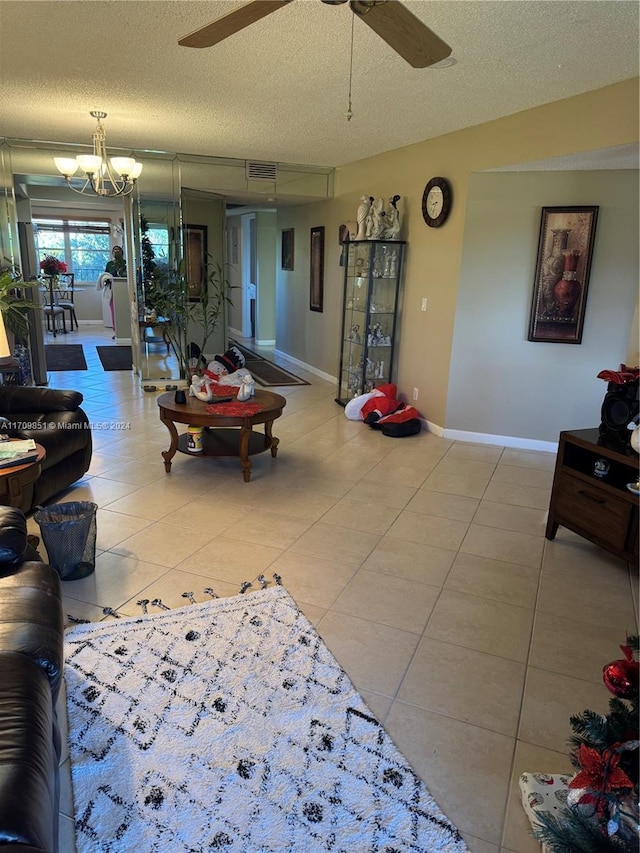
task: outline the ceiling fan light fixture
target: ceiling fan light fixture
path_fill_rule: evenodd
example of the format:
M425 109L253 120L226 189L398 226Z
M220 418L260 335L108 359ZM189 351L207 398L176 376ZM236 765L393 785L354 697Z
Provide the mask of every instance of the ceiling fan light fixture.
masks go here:
M93 153L78 155L74 158L54 157L55 166L63 176L68 187L78 194L93 194L104 197L114 197L128 195L132 190L144 166L132 157L107 157L105 130L100 121L107 116L105 112L92 110L89 114L97 120L97 126L93 134ZM85 184L80 188L74 187L70 180L79 167L85 173Z

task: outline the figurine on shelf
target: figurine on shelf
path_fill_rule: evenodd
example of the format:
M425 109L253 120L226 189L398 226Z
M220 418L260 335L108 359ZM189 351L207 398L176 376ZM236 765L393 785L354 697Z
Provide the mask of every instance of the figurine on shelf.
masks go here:
M354 324L351 329L348 338L351 341L357 344L361 344L360 329L359 324Z
M383 208L384 204L383 200L380 198L372 202L367 219L366 234L367 239L380 239L385 225Z
M367 221L373 200L373 196L363 195L361 197L361 203L358 207L357 212L357 222L358 228L356 238L356 240L364 240L367 236Z
M389 208L386 212L385 219L385 226L383 234L381 236L385 239L390 240L394 240L398 238L400 231L400 227L399 212L397 206L397 202L401 199L400 195L396 194L389 199Z

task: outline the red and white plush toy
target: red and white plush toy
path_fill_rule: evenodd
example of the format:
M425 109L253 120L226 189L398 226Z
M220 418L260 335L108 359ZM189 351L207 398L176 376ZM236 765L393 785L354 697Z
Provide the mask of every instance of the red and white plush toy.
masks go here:
M193 376L189 390L189 395L206 402L211 402L219 395L214 394L214 389L219 386L238 388L243 387L245 396L248 388L250 397L254 392L254 381L249 371L244 367L245 359L238 347L232 346L222 355L216 355L201 376Z
M361 419L373 428L378 429L385 435L393 437L403 437L419 433L422 428L419 412L412 406L397 399L397 388L393 383L387 383L349 401L345 408L345 414L349 419L356 420Z

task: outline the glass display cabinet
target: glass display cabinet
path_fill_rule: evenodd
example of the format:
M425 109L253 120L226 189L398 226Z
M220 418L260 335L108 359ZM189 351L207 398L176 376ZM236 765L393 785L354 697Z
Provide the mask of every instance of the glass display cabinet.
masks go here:
M344 406L349 400L378 386L392 381L394 352L397 332L397 318L401 276L406 243L401 241L368 240L347 243L344 289L338 395L335 401Z

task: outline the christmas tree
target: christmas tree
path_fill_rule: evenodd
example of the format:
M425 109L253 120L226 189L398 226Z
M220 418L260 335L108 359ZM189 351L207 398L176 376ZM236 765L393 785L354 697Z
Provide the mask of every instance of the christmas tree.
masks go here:
M639 669L638 655L639 641L638 636L630 636L621 648L625 657L603 667L603 681L613 696L609 703L609 714L601 715L589 710L571 717L571 761L577 773L570 782L566 806L558 817L542 812L537 817L539 828L533 833L549 853L636 853L639 849L639 776L638 749L640 744L638 727Z

